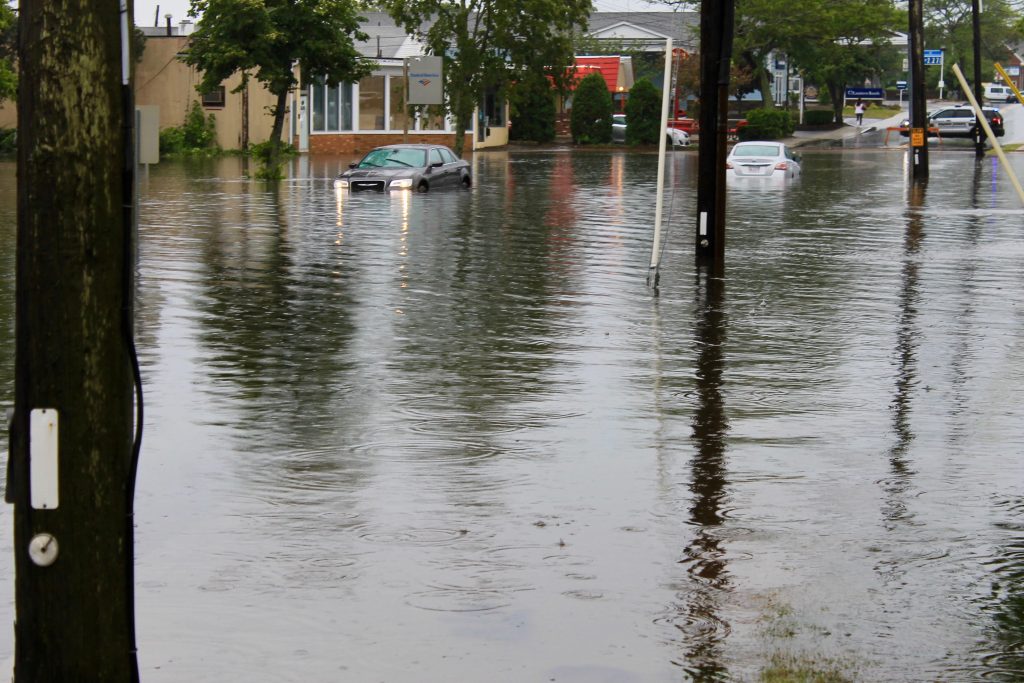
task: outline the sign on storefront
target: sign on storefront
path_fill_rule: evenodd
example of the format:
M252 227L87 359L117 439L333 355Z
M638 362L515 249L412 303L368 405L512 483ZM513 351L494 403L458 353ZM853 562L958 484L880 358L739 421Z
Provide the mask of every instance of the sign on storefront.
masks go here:
M408 90L408 104L431 105L443 104L442 58L435 56L422 56L407 59L409 89Z

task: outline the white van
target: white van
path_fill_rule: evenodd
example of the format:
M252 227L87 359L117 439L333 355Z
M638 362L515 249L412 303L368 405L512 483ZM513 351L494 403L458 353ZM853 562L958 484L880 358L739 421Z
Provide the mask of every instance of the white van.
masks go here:
M987 100L992 101L1010 103L1015 102L1016 98L1011 88L1003 85L989 83L984 85L983 97Z

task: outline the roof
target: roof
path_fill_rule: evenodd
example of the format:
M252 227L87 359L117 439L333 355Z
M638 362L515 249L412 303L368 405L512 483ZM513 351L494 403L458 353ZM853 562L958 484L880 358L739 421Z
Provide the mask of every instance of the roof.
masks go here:
M591 13L587 30L590 37L601 40L637 43L649 45L653 48L662 49L667 38L672 38L674 47L681 47L696 53L699 42L699 12L689 11L662 12L597 12Z
M576 56L574 64L575 68L575 83L592 73L598 73L603 77L610 92L627 91L633 86L633 78L632 63L630 57L612 56Z

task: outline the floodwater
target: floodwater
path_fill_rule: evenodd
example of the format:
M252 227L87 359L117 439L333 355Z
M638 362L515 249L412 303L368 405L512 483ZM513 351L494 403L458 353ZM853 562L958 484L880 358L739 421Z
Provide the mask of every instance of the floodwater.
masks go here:
M1018 681L1024 669L1024 212L999 162L959 150L932 154L926 192L909 193L901 152L861 149L805 152L803 178L788 185L731 185L725 277L698 272L693 263L696 153L676 152L669 179L667 239L657 294L645 285L654 216L656 155L634 153L494 152L476 154L472 191L394 196L336 196L329 179L346 159L301 160L276 192L241 178L240 160L154 166L141 186L138 337L147 404L137 497L137 620L144 681L575 682L751 681L787 669L864 681ZM13 396L14 168L0 168L0 404ZM0 518L0 622L14 622L10 507ZM14 651L10 627L0 630L0 663ZM1024 155L1011 155L1022 177Z

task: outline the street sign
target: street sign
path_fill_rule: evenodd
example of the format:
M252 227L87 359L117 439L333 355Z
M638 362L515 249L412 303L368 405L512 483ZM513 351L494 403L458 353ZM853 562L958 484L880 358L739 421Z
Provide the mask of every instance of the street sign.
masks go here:
M935 65L943 65L943 50L924 50L924 66Z
M881 88L851 88L849 87L845 89L845 97L848 99L884 99L884 90Z
M920 128L911 128L911 143L912 147L921 147L925 146L925 140L924 129Z
M896 81L896 89L899 90L904 91L902 90L907 90L908 86L908 85L907 81Z

